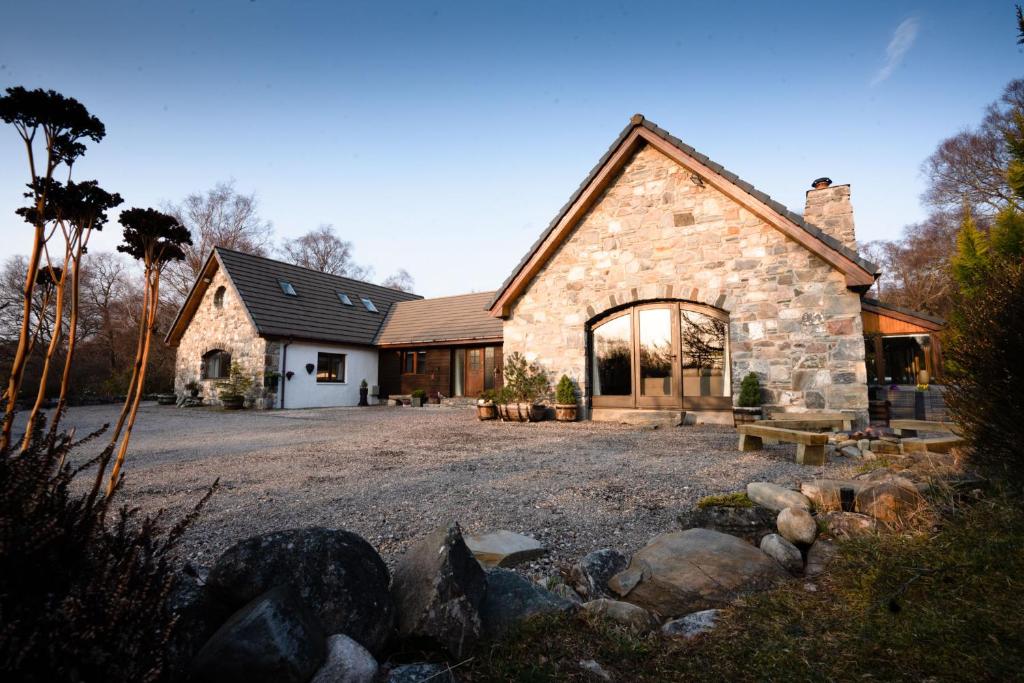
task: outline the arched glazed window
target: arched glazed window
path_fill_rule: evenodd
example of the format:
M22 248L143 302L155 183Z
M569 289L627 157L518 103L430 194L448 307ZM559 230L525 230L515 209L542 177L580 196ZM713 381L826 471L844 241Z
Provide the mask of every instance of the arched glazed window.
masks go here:
M201 379L226 379L230 376L231 354L221 349L216 349L208 351L202 357Z
M213 299L214 306L219 309L223 307L226 288L225 286L220 286L215 292Z
M595 407L679 408L697 410L725 410L731 408L731 386L729 352L728 316L722 311L706 306L681 302L660 302L633 306L616 312L591 324L589 337L590 391Z

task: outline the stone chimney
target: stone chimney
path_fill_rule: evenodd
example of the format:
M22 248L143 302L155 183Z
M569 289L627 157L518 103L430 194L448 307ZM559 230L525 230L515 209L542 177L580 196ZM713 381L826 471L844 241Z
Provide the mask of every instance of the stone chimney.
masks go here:
M831 179L823 177L813 181L811 190L807 191L804 220L818 227L850 249L856 251L855 229L852 204L850 198L850 185L833 185Z

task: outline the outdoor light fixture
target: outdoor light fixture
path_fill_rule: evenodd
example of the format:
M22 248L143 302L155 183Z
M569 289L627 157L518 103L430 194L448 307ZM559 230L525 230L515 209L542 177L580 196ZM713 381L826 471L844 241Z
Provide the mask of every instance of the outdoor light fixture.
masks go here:
M286 371L285 376L287 380L291 380L294 375L294 372L289 370L290 371Z

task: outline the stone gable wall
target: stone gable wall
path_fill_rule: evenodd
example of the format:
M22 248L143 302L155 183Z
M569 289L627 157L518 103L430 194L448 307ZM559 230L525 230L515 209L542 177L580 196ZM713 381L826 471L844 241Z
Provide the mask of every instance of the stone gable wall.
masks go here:
M752 370L759 374L769 403L792 409L856 410L866 417L868 401L859 296L846 288L842 274L816 256L707 184L697 185L690 172L650 146L641 148L514 304L504 326L505 353L520 351L546 368L556 380L563 372L585 387L585 329L589 320L628 302L662 299L677 299L712 305L729 313L733 396L737 398L742 377Z
M276 348L268 349L266 340L258 336L236 291L220 267L215 274L202 299L177 348L175 380L175 392L181 395L186 393L185 385L192 380L199 381L202 386L201 394L209 402L215 402L217 380L201 380L202 355L213 349L222 349L231 353L232 361L240 363L245 371L255 380L250 396L255 407L264 407L263 379L265 366L277 352ZM214 306L214 294L222 286L226 287L222 309Z

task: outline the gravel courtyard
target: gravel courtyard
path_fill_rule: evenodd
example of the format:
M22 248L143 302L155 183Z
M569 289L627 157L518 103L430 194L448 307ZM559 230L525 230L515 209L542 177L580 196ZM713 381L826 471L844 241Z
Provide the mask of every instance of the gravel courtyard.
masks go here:
M176 515L186 512L217 477L222 485L186 538L186 556L204 566L237 539L262 532L311 525L350 529L367 538L390 564L410 542L447 520L456 520L471 532L505 529L533 535L550 547L549 556L531 569L574 560L593 549L610 546L631 553L657 533L675 529L677 512L692 507L702 496L739 489L752 479L792 484L838 466L816 468L794 465L792 446L775 446L764 452L738 453L732 428L706 426L657 429L593 423L508 424L477 421L473 410L461 408L340 408L271 412L180 409L149 404L141 408L128 460L124 502L150 512L163 508ZM116 418L116 406L73 408L67 419L81 434Z

